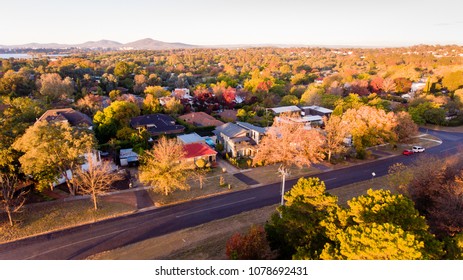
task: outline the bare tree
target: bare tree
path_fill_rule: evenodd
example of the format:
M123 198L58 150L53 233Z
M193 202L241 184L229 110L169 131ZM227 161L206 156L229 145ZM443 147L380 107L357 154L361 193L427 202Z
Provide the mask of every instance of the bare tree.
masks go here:
M12 213L18 212L24 204L26 199L25 200L25 195L27 192L21 190L17 192L18 178L14 175L9 175L4 173L0 173L0 203L1 207L6 213L8 217L10 225L13 226Z
M73 177L73 183L79 187L79 189L82 193L91 195L92 200L94 205L94 209L97 210L98 206L97 200L98 196L108 191L113 183L119 180L122 180L123 178L119 173L112 172L111 163L107 161L101 162L101 163L96 160L90 151L87 155L87 160L88 166L87 170L79 169L74 172Z
M289 173L289 170L293 165L301 168L305 166L309 167L311 164L319 162L324 156L321 148L324 143L324 138L318 130L314 129L307 130L303 123L298 122L295 115L281 115L280 117L276 117L274 123L262 140L258 147L258 150L253 161L254 164L265 163L269 164L280 163L278 171L282 177L282 193L281 204L283 205L284 201L283 197L286 177Z

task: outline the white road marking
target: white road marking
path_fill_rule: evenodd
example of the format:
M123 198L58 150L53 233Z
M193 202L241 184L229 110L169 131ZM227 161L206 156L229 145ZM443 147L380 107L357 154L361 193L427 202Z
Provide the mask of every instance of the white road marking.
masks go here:
M181 215L177 215L176 218L178 218L194 214L211 210L224 207L225 206L227 206L240 203L246 201L252 200L256 198L257 197L252 197L250 198L249 198L234 202L226 204L223 204L219 206L208 208L196 211L191 212Z
M324 180L324 182L332 181L338 179L336 178L332 178Z
M457 149L458 149L458 147L454 147L452 148L446 149L439 152L441 153L452 150Z

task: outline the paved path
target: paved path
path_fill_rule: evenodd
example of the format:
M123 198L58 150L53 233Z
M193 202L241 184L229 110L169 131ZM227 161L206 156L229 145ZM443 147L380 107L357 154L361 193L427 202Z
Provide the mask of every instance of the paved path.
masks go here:
M216 161L218 165L220 168L224 168L228 173L233 174L239 173L241 172L240 169L239 169L234 166L230 164L226 161L218 157Z

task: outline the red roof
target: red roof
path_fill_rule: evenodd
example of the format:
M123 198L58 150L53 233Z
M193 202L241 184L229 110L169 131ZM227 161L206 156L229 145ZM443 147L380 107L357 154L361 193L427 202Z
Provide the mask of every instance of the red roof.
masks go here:
M192 144L188 144L184 145L184 149L186 153L184 157L185 158L193 158L207 156L212 155L216 155L217 153L216 151L211 148L207 145L202 143L190 143Z

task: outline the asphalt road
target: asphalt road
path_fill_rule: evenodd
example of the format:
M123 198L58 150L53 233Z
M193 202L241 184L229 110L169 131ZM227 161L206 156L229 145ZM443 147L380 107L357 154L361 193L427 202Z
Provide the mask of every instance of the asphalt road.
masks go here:
M42 235L0 245L0 259L49 259L53 260L62 259L82 259L99 252L109 250L153 237L179 230L265 206L280 203L280 184L272 184L223 195L196 200L185 203L160 208L78 227ZM400 156L387 158L369 163L323 173L315 175L325 182L327 189L331 189L355 182L371 179L373 171L377 177L386 175L390 165L399 162L409 164L427 154L431 154L444 157L457 153L463 141L463 134L431 131L427 133L437 136L444 141L441 145L429 149L423 154L415 154L411 156ZM286 190L293 186L297 179L287 181Z

